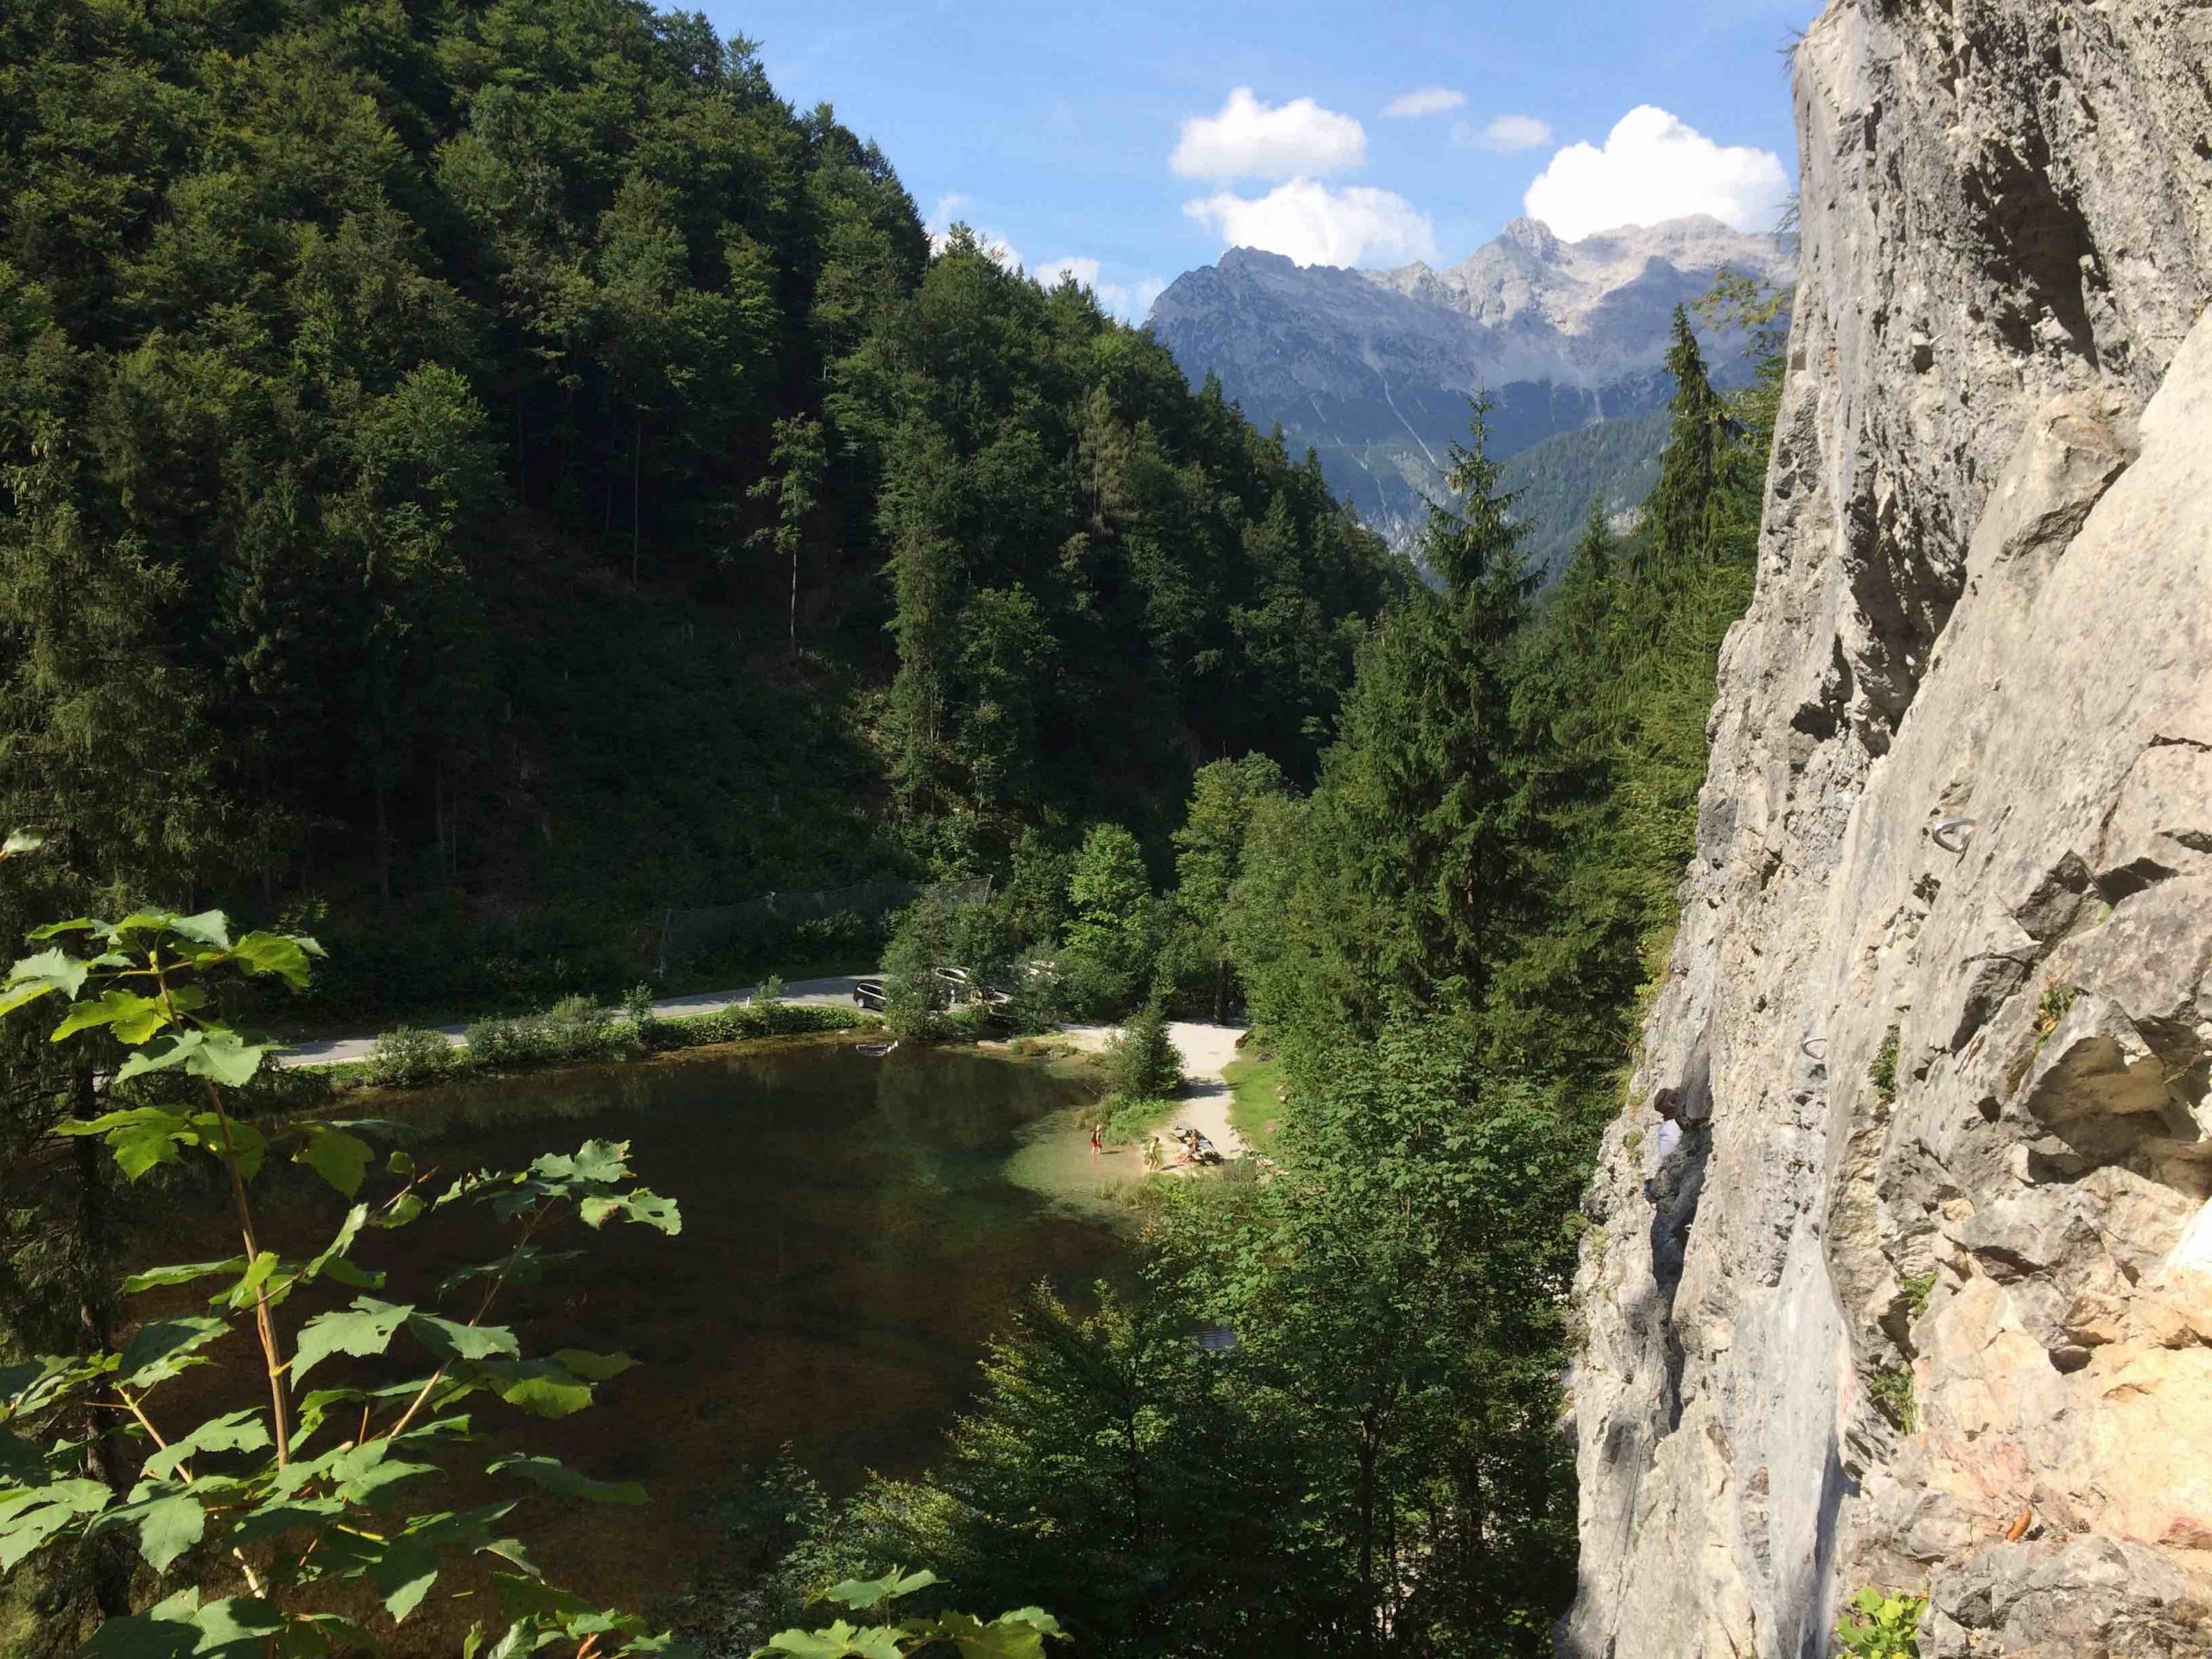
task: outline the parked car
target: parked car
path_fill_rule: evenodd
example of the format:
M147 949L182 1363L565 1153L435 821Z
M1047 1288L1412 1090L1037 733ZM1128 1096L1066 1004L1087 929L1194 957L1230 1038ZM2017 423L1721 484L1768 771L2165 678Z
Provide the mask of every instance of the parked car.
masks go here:
M852 993L853 1001L863 1010L881 1011L887 1006L887 995L884 982L879 978L863 978L855 982Z

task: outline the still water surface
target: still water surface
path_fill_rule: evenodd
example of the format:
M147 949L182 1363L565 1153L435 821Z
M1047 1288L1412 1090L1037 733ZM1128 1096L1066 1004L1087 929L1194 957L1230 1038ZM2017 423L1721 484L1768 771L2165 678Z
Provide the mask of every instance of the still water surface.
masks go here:
M539 1286L510 1293L494 1318L517 1327L528 1353L574 1346L631 1354L639 1366L601 1388L599 1406L559 1423L519 1419L495 1403L478 1414L503 1444L560 1456L601 1478L642 1480L653 1496L649 1509L563 1515L539 1503L533 1546L555 1577L634 1604L678 1587L700 1558L711 1500L788 1444L832 1491L849 1490L869 1470L913 1474L931 1462L948 1421L970 1397L979 1352L1027 1287L1043 1280L1077 1300L1124 1264L1127 1238L1082 1128L1092 1086L1039 1064L977 1051L905 1048L875 1059L844 1040L803 1040L440 1087L377 1100L365 1112L404 1117L421 1134L414 1155L444 1170L512 1166L591 1138L629 1141L640 1179L681 1204L683 1230L674 1239L628 1224L565 1239L590 1248ZM416 1301L446 1271L499 1254L479 1210L435 1213L364 1259L394 1269L387 1297Z

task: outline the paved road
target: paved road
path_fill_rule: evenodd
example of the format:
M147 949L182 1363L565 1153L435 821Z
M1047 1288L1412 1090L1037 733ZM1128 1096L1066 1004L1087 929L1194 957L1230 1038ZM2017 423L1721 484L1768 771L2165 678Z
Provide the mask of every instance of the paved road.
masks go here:
M374 1047L374 1036L306 1041L289 1048L279 1057L282 1064L294 1066L330 1065L366 1059ZM850 1005L853 988L861 976L849 975L792 982L785 985L785 1001L817 1006ZM655 1001L652 1010L657 1016L670 1018L713 1012L750 1001L755 988L749 987L735 990L700 993ZM454 1025L433 1028L452 1046L458 1046L465 1040L466 1026Z

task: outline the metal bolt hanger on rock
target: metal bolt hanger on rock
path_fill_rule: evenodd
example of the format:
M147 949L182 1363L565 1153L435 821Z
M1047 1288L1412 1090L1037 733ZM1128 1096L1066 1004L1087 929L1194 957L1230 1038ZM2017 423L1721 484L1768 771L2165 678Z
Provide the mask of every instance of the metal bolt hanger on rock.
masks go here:
M1978 826L1976 819L1962 817L1947 817L1940 819L1929 828L1928 834L1936 846L1955 855L1961 855L1967 849Z

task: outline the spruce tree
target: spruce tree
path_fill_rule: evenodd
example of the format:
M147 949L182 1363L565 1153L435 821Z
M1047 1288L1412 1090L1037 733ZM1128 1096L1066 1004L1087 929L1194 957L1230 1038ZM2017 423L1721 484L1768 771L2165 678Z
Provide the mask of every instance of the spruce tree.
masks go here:
M1330 863L1310 873L1332 896L1329 925L1350 973L1344 997L1356 1028L1371 1030L1389 1007L1478 1007L1505 919L1526 899L1516 878L1526 781L1516 744L1511 667L1516 638L1527 620L1533 584L1518 552L1525 534L1487 449L1487 402L1476 402L1468 446L1454 445L1446 479L1451 499L1433 505L1421 541L1421 563L1444 584L1441 594L1418 593L1387 618L1366 649L1316 805Z
M1675 384L1667 447L1662 454L1660 479L1645 506L1643 537L1638 545L1645 563L1677 569L1710 563L1717 557L1722 518L1718 508L1731 457L1740 435L1728 402L1713 389L1686 309L1677 306L1666 366Z

